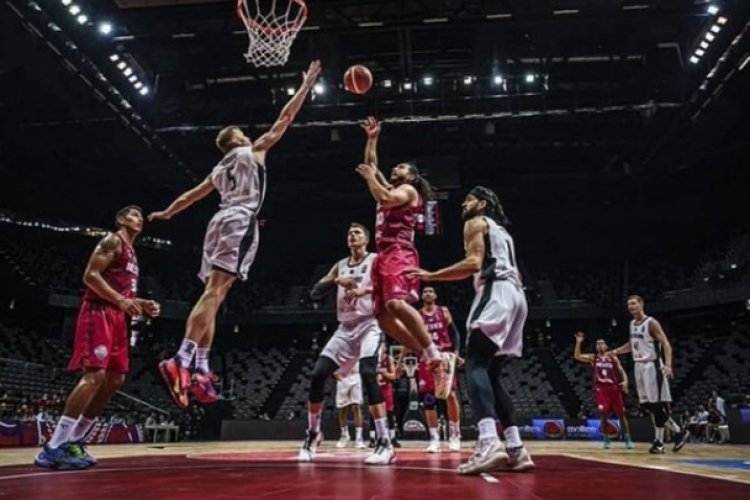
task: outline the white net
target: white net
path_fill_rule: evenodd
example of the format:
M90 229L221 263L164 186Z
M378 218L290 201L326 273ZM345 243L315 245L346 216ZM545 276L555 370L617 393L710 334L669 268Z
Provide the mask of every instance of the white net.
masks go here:
M245 54L246 61L257 67L281 66L287 63L291 46L307 18L307 7L304 0L238 0L237 7L237 13L247 29L249 40L248 50Z

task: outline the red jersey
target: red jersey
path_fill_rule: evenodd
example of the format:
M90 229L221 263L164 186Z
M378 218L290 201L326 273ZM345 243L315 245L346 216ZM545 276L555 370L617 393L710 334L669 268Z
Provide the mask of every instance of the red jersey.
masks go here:
M422 200L420 196L417 207L412 207L408 204L395 207L387 208L378 205L376 214L375 235L376 248L379 252L393 245L410 247L414 248L414 237L419 215L423 213Z
M138 263L133 247L118 235L114 233L122 241L121 251L101 274L102 278L111 288L124 297L130 299L136 296L139 271ZM95 292L87 287L84 293L83 299L87 301L98 302L107 302Z
M619 383L619 372L613 359L608 356L601 356L596 354L592 365L594 385L615 385Z
M445 312L443 307L437 306L432 314L426 314L423 309L419 311L424 323L434 342L438 350L443 351L452 351L454 350L448 329L448 323L445 316Z

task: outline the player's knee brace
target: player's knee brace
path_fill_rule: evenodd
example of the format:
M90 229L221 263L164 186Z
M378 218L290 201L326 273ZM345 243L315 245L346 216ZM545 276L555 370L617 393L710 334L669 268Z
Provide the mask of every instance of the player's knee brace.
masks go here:
M338 367L331 359L324 357L319 357L315 364L311 375L309 401L313 403L318 403L323 401L325 384L326 380L335 372Z
M425 410L436 410L437 405L437 401L434 395L432 394L425 394L423 398L423 406Z
M360 374L365 391L370 405L376 405L384 402L377 379L377 357L374 356L360 359Z

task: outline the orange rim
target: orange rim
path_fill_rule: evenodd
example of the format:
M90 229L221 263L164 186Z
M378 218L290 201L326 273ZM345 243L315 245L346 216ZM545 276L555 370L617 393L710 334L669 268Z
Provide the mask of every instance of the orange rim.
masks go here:
M306 21L308 10L307 6L304 0L289 0L290 4L295 3L299 6L301 15L297 16L300 19L292 25L276 28L267 27L259 24L253 19L247 16L243 6L246 5L246 0L237 0L237 15L243 22L248 29L252 29L269 35L278 35L300 30Z

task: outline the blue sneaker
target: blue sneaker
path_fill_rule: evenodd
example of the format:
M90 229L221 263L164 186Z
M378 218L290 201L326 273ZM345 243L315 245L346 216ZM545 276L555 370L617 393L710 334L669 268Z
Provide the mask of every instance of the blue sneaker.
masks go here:
M89 467L89 463L69 453L67 445L63 445L58 448L52 448L47 445L41 450L35 459L34 464L41 467L59 470L77 470Z
M85 445L83 441L74 442L68 443L68 449L71 454L76 457L86 462L90 467L97 464L96 458L89 454Z

